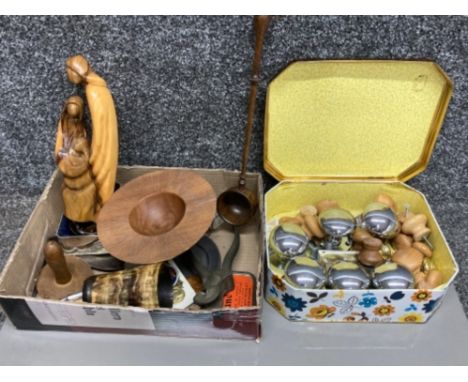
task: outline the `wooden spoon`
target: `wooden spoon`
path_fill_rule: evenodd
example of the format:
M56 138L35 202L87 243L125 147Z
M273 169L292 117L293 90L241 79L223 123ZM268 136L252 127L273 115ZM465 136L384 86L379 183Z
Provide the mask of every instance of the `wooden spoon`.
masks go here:
M217 200L217 208L219 216L227 223L234 226L240 226L246 224L255 214L258 204L257 195L246 187L246 171L252 135L253 121L255 112L256 102L257 87L259 80L263 42L271 17L269 16L254 16L254 28L256 37L255 52L252 69L252 73L249 99L247 124L245 130L241 169L238 186L229 189L221 194Z

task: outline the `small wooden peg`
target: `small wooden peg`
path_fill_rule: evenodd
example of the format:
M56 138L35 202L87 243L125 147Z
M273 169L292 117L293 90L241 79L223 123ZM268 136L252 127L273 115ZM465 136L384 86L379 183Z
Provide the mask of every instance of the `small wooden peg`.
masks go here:
M412 246L413 241L412 237L401 233L394 238L393 243L397 249L399 249L408 248Z
M377 238L371 237L363 240L362 243L363 247L358 256L359 262L366 266L375 267L383 263L384 259L382 255L379 251L383 244L381 240Z
M302 224L300 224L300 226L306 234L309 240L310 240L314 237L313 233L309 230L308 226L304 223Z
M300 213L303 217L308 216L316 216L318 211L316 207L312 205L306 205L300 208Z
M300 225L304 224L304 219L299 215L294 217L290 216L284 216L279 219L279 224L287 223L291 223L295 224Z
M427 221L427 217L423 214L417 214L406 219L402 227L402 231L407 234L412 235L415 241L419 242L428 236L432 232L426 225Z
M368 231L362 228L358 227L359 228L356 228L352 235L353 242L354 241L360 243L362 243L365 239L374 237L368 232Z
M318 219L316 215L308 215L304 217L305 225L312 234L313 236L318 238L321 239L325 237L325 234L319 224Z
M439 286L443 283L443 276L442 274L439 270L435 269L431 269L427 274L425 278L417 283L416 287L420 289L433 289Z
M413 275L416 288L418 284L424 280L426 276L422 271L418 270L414 272L413 271Z
M428 258L432 257L433 252L429 246L421 242L414 242L412 245L413 247L419 251L424 254L424 256L428 257Z
M338 204L335 200L331 200L325 199L320 201L315 205L317 212L318 216L319 215L326 210L330 209L331 208L340 208Z
M394 200L388 195L384 193L379 193L381 194L378 194L375 200L375 201L386 205L392 209L395 213L397 210L397 206Z
M414 248L410 247L397 250L392 257L392 260L396 263L408 269L412 273L416 271L420 270L423 262L424 256L423 254Z
M62 245L56 240L52 239L47 241L44 247L44 254L47 265L42 269L36 286L38 294L41 298L59 300L73 293L81 291L85 280L94 274L88 264L82 260L74 256L64 256Z

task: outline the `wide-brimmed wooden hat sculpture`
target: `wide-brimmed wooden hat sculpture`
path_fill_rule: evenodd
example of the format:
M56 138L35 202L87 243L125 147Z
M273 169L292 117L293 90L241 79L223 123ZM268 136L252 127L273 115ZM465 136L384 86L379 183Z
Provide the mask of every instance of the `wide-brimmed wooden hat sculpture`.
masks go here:
M216 194L211 185L202 177L191 171L171 169L152 172L141 176L127 183L116 192L103 207L99 214L97 221L97 230L99 238L105 248L114 256L123 261L134 264L149 264L168 260L182 253L192 247L205 234L213 220L216 212Z

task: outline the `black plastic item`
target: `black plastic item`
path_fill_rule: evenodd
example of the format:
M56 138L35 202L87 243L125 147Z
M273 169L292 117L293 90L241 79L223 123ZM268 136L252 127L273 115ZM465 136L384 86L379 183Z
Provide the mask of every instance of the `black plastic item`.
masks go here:
M203 280L205 290L197 293L194 299L195 303L200 306L211 306L214 304L218 305L219 300L228 292L233 289L234 285L232 277L232 265L235 257L239 249L240 243L240 234L238 226L234 226L234 239L224 259L221 267L210 272L206 279Z
M160 307L167 308L172 308L173 304L173 292L174 276L171 272L172 268L168 267L165 262L161 268L158 279L158 285L157 289L159 304Z
M207 236L203 236L193 247L174 259L174 261L184 275L185 277L196 276L200 277L204 283L208 276L212 271L220 268L221 260L219 251L215 243Z

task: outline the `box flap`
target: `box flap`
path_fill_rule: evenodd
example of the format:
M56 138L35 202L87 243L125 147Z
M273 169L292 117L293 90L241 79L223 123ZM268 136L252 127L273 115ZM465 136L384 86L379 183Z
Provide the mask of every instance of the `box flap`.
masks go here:
M382 179L406 181L424 170L428 163L452 93L452 82L436 63L425 61L385 61L379 60L341 61L300 61L289 64L268 86L266 106L264 144L264 168L278 180L291 179Z

